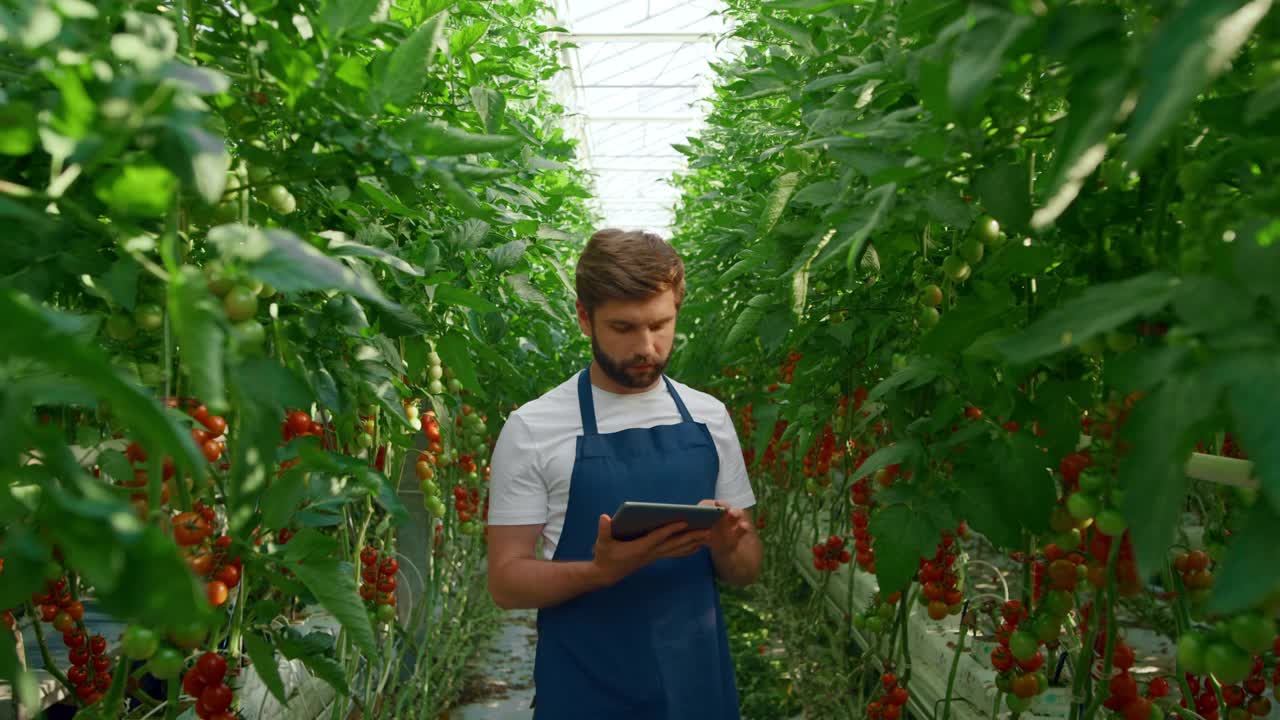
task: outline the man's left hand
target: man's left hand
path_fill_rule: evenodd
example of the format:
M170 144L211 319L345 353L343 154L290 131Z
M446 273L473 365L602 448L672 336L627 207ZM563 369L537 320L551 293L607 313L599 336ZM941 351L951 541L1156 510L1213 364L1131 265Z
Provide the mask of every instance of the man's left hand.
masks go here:
M721 501L708 499L700 501L698 505L723 507L727 510L719 519L711 529L711 536L708 544L714 554L731 554L742 540L753 532L753 524L746 510L732 507Z

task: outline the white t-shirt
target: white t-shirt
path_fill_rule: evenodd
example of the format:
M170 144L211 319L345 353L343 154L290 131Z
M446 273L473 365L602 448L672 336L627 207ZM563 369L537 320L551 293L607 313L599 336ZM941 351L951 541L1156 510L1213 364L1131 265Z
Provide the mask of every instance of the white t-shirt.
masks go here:
M500 433L491 462L490 492L488 522L493 525L545 525L542 533L544 557L552 558L565 522L577 437L583 434L578 398L578 375L512 413ZM719 457L719 471L714 498L737 508L748 508L756 504L735 427L725 405L716 398L672 380L694 421L707 424ZM616 394L591 385L599 433L605 434L633 428L647 428L681 422L680 414L664 383L660 381L654 389L637 394Z

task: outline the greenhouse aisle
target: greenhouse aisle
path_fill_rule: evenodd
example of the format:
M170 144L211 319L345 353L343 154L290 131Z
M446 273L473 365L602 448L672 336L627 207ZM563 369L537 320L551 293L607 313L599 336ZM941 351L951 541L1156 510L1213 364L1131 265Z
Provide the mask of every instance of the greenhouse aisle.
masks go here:
M449 720L527 720L532 717L530 703L533 697L533 673L536 642L536 610L523 610L507 613L502 628L480 661L481 671L468 688L465 697L477 698L450 712Z

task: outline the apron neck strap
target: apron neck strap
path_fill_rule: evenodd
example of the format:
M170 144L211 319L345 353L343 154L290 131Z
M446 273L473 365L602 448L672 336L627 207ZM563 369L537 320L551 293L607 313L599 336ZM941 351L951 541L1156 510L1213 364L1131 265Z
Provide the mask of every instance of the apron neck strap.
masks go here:
M694 421L685 404L677 392L672 382L664 374L663 379L670 394L674 400L682 419L686 423L693 423Z
M589 368L580 373L578 381L578 399L584 435L590 436L597 435L598 432ZM687 423L694 422L690 413L669 378L664 375L663 380L674 402L683 421Z
M580 372L578 386L578 395L580 411L584 435L591 436L598 434L590 377L589 368Z

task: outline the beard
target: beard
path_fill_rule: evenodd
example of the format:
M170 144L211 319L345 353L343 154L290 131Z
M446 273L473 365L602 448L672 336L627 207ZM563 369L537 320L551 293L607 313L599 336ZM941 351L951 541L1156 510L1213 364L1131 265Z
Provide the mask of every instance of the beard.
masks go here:
M620 362L604 353L597 340L593 335L591 339L593 355L598 365L607 377L622 386L633 389L644 389L653 385L662 374L669 360L669 356L656 361L651 361L647 358L637 357L625 362ZM650 365L649 369L643 372L637 372L631 369L641 365Z

